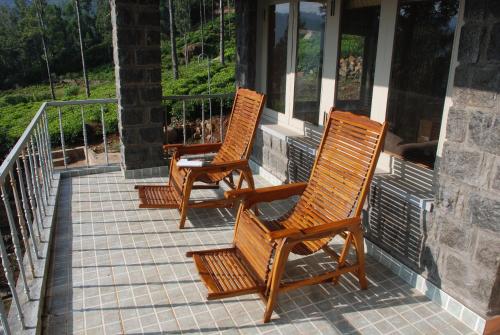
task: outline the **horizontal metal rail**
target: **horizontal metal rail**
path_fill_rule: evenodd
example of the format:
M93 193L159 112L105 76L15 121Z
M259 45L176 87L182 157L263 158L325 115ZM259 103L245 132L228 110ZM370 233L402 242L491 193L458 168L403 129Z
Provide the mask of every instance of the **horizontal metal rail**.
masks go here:
M206 94L184 95L176 95L164 96L163 99L165 101L171 100L175 101L190 100L204 100L213 99L230 98L234 96L234 93L218 93L216 94Z
M164 102L169 101L174 102L170 110L166 110L166 116L165 120L169 120L169 114L173 116L175 113L179 118L177 111L181 108L182 118L182 139L176 138L169 138L168 124L166 124L166 143L176 143L181 142L185 145L188 141L188 133L186 125L187 123L187 109L186 102L201 103L201 107L194 112L201 113L200 133L196 133L197 138L193 137L190 141L195 142L201 140L201 143L205 143L206 140L212 141L222 141L224 134L224 101L228 101L234 97L234 93L223 93L213 94L180 95L174 95L162 97ZM218 101L220 109L219 113L219 133L214 133L214 127L213 118L215 114L213 110L213 105L218 103L215 101ZM206 103L208 106L208 126L207 128L206 111ZM181 107L178 103L182 103Z

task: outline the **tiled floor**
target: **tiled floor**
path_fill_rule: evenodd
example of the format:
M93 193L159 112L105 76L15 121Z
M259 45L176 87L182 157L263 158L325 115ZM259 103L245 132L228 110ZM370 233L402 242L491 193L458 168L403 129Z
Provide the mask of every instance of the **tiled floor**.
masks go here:
M250 334L270 333L283 334L421 334L470 334L471 330L405 283L384 267L368 257L367 271L370 283L368 291L360 291L353 277L344 277L337 286L326 284L297 290L281 296L272 323L262 324L263 304L254 294L220 301L205 301L205 287L200 281L191 259L185 257L185 251L226 246L232 241L234 218L232 210L194 210L190 212L185 231L177 228L178 213L174 210L138 210L134 183L161 182L161 179L124 180L118 172L63 179L61 190L44 317L44 334L156 334L160 333L179 334L213 333ZM334 266L329 259L320 254L304 258L292 257L286 275L295 277ZM291 203L274 203L263 209L266 215L274 215L288 207ZM197 196L205 196L215 191L198 191ZM264 181L257 176L257 183L262 185Z

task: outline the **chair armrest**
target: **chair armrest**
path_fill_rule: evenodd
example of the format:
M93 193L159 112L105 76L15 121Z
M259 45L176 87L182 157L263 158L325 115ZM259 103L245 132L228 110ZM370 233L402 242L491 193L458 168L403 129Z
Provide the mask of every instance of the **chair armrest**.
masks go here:
M219 150L222 144L222 143L218 142L220 143L198 144L189 145L177 144L168 144L163 146L164 150L174 150L178 155L195 154L201 154L206 153L215 152Z
M240 160L224 162L212 163L208 165L199 167L189 167L185 168L197 173L201 173L220 172L227 172L235 170L249 168L248 160L244 159Z
M300 241L317 240L337 233L341 231L350 230L355 230L360 225L361 221L361 217L354 217L325 224L303 229L284 229L272 232L268 234L270 240L276 240L285 238L289 238L295 241Z
M245 200L247 206L251 206L257 203L264 202L268 202L285 199L295 195L299 195L302 194L308 183L294 183L292 184L288 184L277 186L268 187L251 190L250 189L238 190L229 191L225 192L225 198L234 200L238 199Z

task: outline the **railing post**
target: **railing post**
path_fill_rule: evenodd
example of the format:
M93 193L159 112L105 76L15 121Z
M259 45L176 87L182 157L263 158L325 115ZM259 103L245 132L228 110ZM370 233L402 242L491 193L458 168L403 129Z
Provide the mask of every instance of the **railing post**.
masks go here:
M39 241L42 242L42 235L40 229L40 227L43 221L43 218L40 206L35 206L35 200L36 196L34 186L33 188L34 182L32 181L33 173L33 167L31 159L28 167L28 162L25 155L25 151L23 149L22 154L22 158L25 172L26 180L28 187L28 194L31 207L31 210L33 214L33 218L36 219L36 225L38 233ZM27 148L28 152L28 156L30 157L29 142ZM38 217L37 215L38 212Z
M87 135L84 113L84 108L82 104L81 106L81 115L83 131L84 141L85 150L86 162L87 167L89 167L88 147Z
M45 133L44 131L46 142L46 148L47 146L50 173L50 181L52 181L54 168L53 162L52 149L51 139L48 124L48 114L46 108L44 111L44 119Z
M36 200L37 204L37 207L42 209L44 215L46 214L41 187L40 177L38 167L35 148L34 147L34 143L33 138L30 139L31 145L31 156L29 146L28 147L28 152L30 160L30 165L32 168L32 174L33 178L32 179L35 191Z
M37 258L40 258L36 241L36 237L35 233L33 229L33 222L30 213L30 209L27 198L24 180L21 170L22 170L19 159L17 159L17 173L19 178L19 182L21 191L21 196L22 200L25 219L31 236L33 247L34 252ZM25 172L26 177L26 166L24 158L24 150L22 154ZM28 182L28 187L29 189L29 180Z
M105 153L106 165L109 165L108 150L107 144L106 129L104 115L104 107L105 106L101 105L101 119L102 125L103 141L104 149Z
M11 232L11 236L14 243L14 251L19 265L20 275L23 281L24 285L24 290L29 299L31 299L29 293L29 289L23 263L22 252L19 240L17 231L10 206L7 194L6 195L5 184L0 185L1 194L4 204L9 224Z
M210 128L211 142L213 142L213 132L212 115L212 102L211 98L208 99L209 103L209 116Z
M7 316L3 302L4 301L0 301L0 319L2 324L2 328L5 334L6 335L11 335L11 331L7 320Z
M24 316L21 307L18 295L16 290L14 278L11 270L12 270L11 264L8 255L3 237L0 230L0 254L2 259L2 263L5 275L7 279L9 287L11 291L14 302L18 311L18 317L22 325L23 329L25 329Z
M49 192L49 187L47 179L47 174L45 169L46 167L45 159L44 155L44 151L40 144L41 142L40 138L39 127L35 127L34 131L35 135L34 137L35 139L38 157L39 164L43 186L44 186L42 190L44 195L45 195L45 199L48 206Z
M224 125L223 118L223 102L224 102L223 98L220 98L220 121L219 119L220 126L219 124L220 130L220 142L224 141L223 140L223 123Z
M65 169L67 169L67 161L65 147L64 133L62 121L62 114L61 107L58 107L58 114L60 134L61 147L62 147L63 160Z
M48 151L45 138L43 120L43 114L37 127L38 133L38 142L37 142L39 154L41 150L43 161L42 171L44 172L44 179L46 188L47 202L50 195L50 192L52 185L49 157L48 156Z
M17 190L17 185L13 171L14 170L9 171L10 180L16 208L16 212L18 217L19 226L21 231L21 235L24 243L25 249L25 255L27 255L29 264L33 278L35 277L35 272L33 260L27 232L26 227L26 222L23 215L23 210L21 207L21 203L19 198L19 194ZM17 167L17 174L19 178L22 178L19 165L19 160L16 161Z
M185 146L186 142L186 105L185 100L182 101L183 105L183 143Z
M202 143L205 143L205 122L204 105L204 100L202 97L202 114L201 129Z

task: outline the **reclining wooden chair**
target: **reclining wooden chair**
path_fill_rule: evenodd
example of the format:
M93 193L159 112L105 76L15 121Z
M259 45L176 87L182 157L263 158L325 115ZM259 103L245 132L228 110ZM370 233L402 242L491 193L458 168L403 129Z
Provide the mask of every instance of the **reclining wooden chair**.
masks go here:
M229 207L234 203L228 198L200 201L190 201L190 196L192 189L217 189L221 181L225 182L233 189L241 189L244 179L247 183L249 188L254 189L254 180L248 162L252 149L254 137L264 105L265 96L251 90L240 88L236 94L226 136L222 143L186 145L178 144L166 145L165 149L174 151L170 165L170 169L168 185L136 185L139 194L140 208L177 208L180 212L181 216L178 228L184 228L188 207L206 208ZM210 164L199 167L179 167L178 162L181 156L213 153L217 152ZM233 171L240 171L240 176L236 186L233 180ZM194 185L195 182L202 182L202 185Z
M367 285L365 274L363 235L360 216L365 198L375 169L386 131L386 125L350 113L331 110L309 182L270 187L253 190L237 190L226 192L226 198L240 199L241 203L237 216L233 244L231 248L191 252L186 253L188 257L193 257L202 280L208 288L208 300L254 293L258 293L266 304L264 322L270 321L278 293L309 285L328 282L336 283L341 275L350 272L357 276L362 289L366 289ZM337 262L336 270L301 280L282 282L282 277L290 252L301 255L307 255L323 250ZM270 221L260 220L250 208L256 203L273 201L287 198L296 195L301 195L300 199L291 211L278 219ZM337 234L346 239L340 254L328 246L329 241ZM354 244L357 257L355 264L346 260L351 244Z

